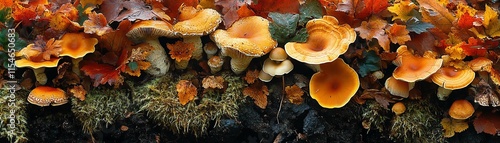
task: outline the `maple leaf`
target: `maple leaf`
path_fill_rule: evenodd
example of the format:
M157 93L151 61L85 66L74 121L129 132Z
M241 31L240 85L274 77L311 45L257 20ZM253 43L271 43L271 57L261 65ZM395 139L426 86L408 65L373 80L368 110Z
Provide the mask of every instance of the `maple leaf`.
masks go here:
M385 30L386 25L387 27L387 22L384 20L376 16L372 16L369 20L368 22L364 21L361 24L361 26L354 29L355 31L359 32L359 36L364 39L369 40L369 41L374 38L378 40L380 46L386 51L390 51L388 34L387 36Z
M214 3L216 4L214 5L222 7L222 11L221 12L223 16L223 20L225 27L226 28L230 27L234 22L240 18L237 11L242 6L246 4L251 4L251 1L247 1L231 0L220 0Z
M194 44L192 43L186 43L181 41L177 41L175 44L171 44L167 43L167 48L170 50L169 53L172 59L176 60L178 62L187 60L191 59L193 51L194 51Z
M292 103L297 105L302 103L303 102L303 98L302 97L304 93L302 89L298 86L294 84L295 85L290 86L286 86L285 88L286 98Z
M249 96L253 99L255 104L262 109L265 109L267 105L268 101L267 102L267 97L269 94L268 88L267 87L264 83L259 80L258 80L253 84L252 84L249 86L244 88L243 91L243 95L248 96Z
M482 132L492 135L497 135L497 134L500 130L500 115L497 113L492 113L486 112L488 113L483 113L478 115L476 119L474 119L473 126L474 124L474 128L478 134Z
M481 45L484 43L479 39L476 39L472 37L469 37L468 42L468 43L460 45L463 50L465 54L465 55L470 56L486 56L487 52L487 49Z
M389 106L390 103L395 103L395 102L391 97L390 93L386 90L372 89L367 89L363 91L363 93L358 97L357 98L357 102L360 104L364 104L366 100L371 99L376 99L374 100L385 109L389 110L388 106Z
M463 14L460 18L459 16L458 23L457 22L458 26L459 27L463 29L469 29L473 27L474 26L474 22L476 22L480 21L480 18L476 18L471 16L469 13L467 13Z
M56 40L53 38L49 40L48 40L46 44L45 45L43 52L43 59L47 61L51 59L52 56L57 57L59 57L60 52L62 51L61 46L61 44L62 40Z
M197 89L190 81L186 80L181 80L177 83L176 88L176 90L178 94L179 102L183 105L187 104L190 101L194 100L194 98L197 94Z
M411 39L410 35L408 35L409 33L409 31L407 30L405 25L399 25L396 23L391 26L391 27L387 32L390 39L392 43L397 43L401 45L404 45L406 41L410 41Z
M418 7L413 2L406 0L402 0L398 2L397 2L393 5L387 8L390 12L395 14L397 15L392 18L393 21L399 19L403 21L406 21L413 17L416 17L414 16L419 14L418 13L415 9Z
M96 35L101 36L112 31L112 29L107 23L106 17L101 13L97 14L98 13L94 12L89 15L88 20L87 20L83 23L84 31L84 32L89 34L93 34L95 33Z
M420 6L420 11L423 17L423 20L431 23L436 27L441 30L445 33L449 33L451 31L451 27L453 27L453 21L455 21L455 18L451 12L445 7L435 0L417 0Z
M14 11L13 9L12 17L14 20L15 21L19 21L25 26L30 26L33 24L33 20L35 20L37 16L36 10L36 6L31 6L27 8L23 7L19 5L15 5L17 6L14 6Z
M116 87L122 84L124 80L122 76L120 74L121 71L116 69L114 66L107 64L100 64L96 62L92 61L88 62L85 62L81 68L85 75L89 76L90 78L94 80L93 86L96 87L101 84L105 84L108 83L109 85L113 85Z

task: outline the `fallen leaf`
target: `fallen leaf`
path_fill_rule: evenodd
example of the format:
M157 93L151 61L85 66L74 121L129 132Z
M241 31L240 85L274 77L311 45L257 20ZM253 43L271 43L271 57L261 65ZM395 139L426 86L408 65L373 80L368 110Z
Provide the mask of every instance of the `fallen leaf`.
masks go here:
M81 5L84 6L94 6L102 4L104 0L79 0Z
M222 76L210 76L203 78L202 83L203 88L207 89L211 88L212 89L223 89L224 87L224 78L223 80Z
M387 25L386 21L378 17L374 16L373 16L369 19L368 23L367 21L362 21L361 26L354 29L355 31L359 32L359 36L362 38L370 41L374 38L378 40L379 44L384 50L385 51L390 51L388 34L387 36L384 29L385 29Z
M474 102L477 103L482 106L489 106L496 107L500 106L500 100L498 94L492 88L485 80L481 79L477 84L471 84L472 86L472 88L470 88L471 92L472 95L476 95L474 97Z
M256 80L257 79L259 74L259 70L247 70L245 77L242 78L249 84L253 84Z
M194 98L197 94L197 88L188 80L180 80L177 84L176 86L176 90L178 95L179 101L182 104L180 105L185 105L190 101L194 100Z
M461 47L463 50L465 55L470 56L486 56L487 52L487 47L486 49L483 45L482 47L483 42L479 39L475 39L474 37L469 37L468 42L469 43L462 44Z
M298 24L301 26L305 27L306 24L309 20L314 19L322 18L323 14L323 8L322 8L320 3L316 0L305 0L305 3L300 5L299 10L299 19ZM291 13L293 12L288 12Z
M181 41L177 41L175 44L171 44L167 43L167 47L170 51L169 50L170 57L178 62L188 60L190 60L192 56L192 54L194 50L194 44L192 43L185 43Z
M86 96L87 92L83 87L82 85L77 85L79 86L74 86L74 87L69 89L69 93L72 93L72 95L81 101L84 101Z
M411 32L415 32L415 33L419 34L429 31L426 29L434 28L434 25L430 24L431 23L426 23L421 21L416 18L412 18L406 22L406 29Z
M389 4L388 0L365 0L362 2L358 4L360 4L364 5L362 10L357 13L355 17L360 19L364 19L368 17L373 14L377 14L383 11L384 10L386 10L389 5Z
M299 13L299 1L295 0L258 0L258 3L254 3L249 6L255 11L256 15L263 17L267 17L269 12L286 13L295 14ZM307 0L310 1L312 0Z
M237 11L238 17L242 18L243 17L253 16L256 15L254 11L249 8L247 4L244 4L244 5L240 7Z
M415 17L418 13L415 9L417 8L417 5L416 5L412 2L408 0L402 0L398 2L397 2L393 5L387 8L387 10L396 15L392 19L393 21L399 19L403 21L406 21L410 19L411 18Z
M101 4L100 8L102 13L107 18L108 22L109 23L114 21L118 21L119 22L123 20L127 19L131 21L140 20L149 20L155 18L156 16L152 9L141 0L130 0L126 1L118 0L106 0ZM177 9L174 10L177 12Z
M359 69L357 72L358 72L361 77L365 77L367 75L371 72L377 71L380 70L380 58L375 51L371 50L369 51L365 51L364 49L363 54L363 59L360 59L358 63Z
M390 39L392 43L396 43L402 45L404 45L406 41L410 41L411 39L410 34L409 36L409 31L407 30L405 25L399 25L396 23L394 23L387 32Z
M459 120L447 118L443 118L440 122L444 130L444 137L449 138L454 136L456 134L454 133L459 133L464 131L469 127L466 121L464 120Z
M88 20L86 20L83 24L85 34L86 33L91 34L95 34L99 36L112 32L112 29L107 23L106 17L101 13L97 14L98 13L94 12L89 15Z
M478 134L483 132L492 135L497 135L497 134L500 130L500 116L497 111L497 113L492 113L488 112L484 113L484 112L481 114L479 114L473 122L474 128Z
M121 21L116 30L99 37L99 45L104 48L105 48L110 51L112 51L116 53L120 52L123 49L129 49L133 43L129 40L126 34L129 30L131 26L131 22L128 20L125 20Z
M198 0L163 0L162 3L163 5L167 7L166 11L164 12L168 15L173 18L177 18L179 15L178 9L182 6L180 5L191 7L196 7L198 4Z
M298 86L294 84L295 85L290 86L286 86L285 88L286 98L292 103L297 105L302 103L303 102L303 98L302 97L304 93L302 89Z
M422 13L423 19L424 21L432 23L433 25L441 30L446 33L450 32L452 26L453 28L453 21L455 21L455 17L453 15L445 6L441 5L438 1L434 0L417 0L420 6L420 12Z
M265 109L267 105L268 101L267 102L267 97L269 94L268 88L267 87L264 83L259 80L258 79L255 83L248 86L243 89L243 95L245 96L249 96L253 99L255 104L262 109Z
M247 4L251 4L251 1L243 0L245 1L235 0L220 0L215 2L215 5L218 6L222 7L222 11L221 12L223 16L223 21L226 29L230 27L234 22L240 18L237 11L238 11L239 7L244 5Z
M463 45L463 41L462 43L457 44L453 46L449 46L445 49L445 53L449 55L452 60L463 60L466 56L466 55L461 47Z
M108 83L109 85L113 85L116 87L122 84L124 80L120 73L122 71L118 70L114 70L117 69L113 66L108 64L100 64L96 62L90 61L92 62L85 62L82 66L81 70L83 71L85 75L89 76L90 78L94 80L93 86L96 87L99 85Z

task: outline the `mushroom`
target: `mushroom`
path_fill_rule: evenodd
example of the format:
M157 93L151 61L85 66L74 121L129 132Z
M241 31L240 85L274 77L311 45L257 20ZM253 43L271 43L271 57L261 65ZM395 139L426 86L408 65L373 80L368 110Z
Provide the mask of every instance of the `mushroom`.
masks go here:
M487 67L492 65L493 63L494 62L490 60L487 58L483 57L479 57L477 58L476 58L468 62L468 66L474 71L485 71Z
M214 44L216 43L210 42L209 42L205 44L203 48L205 53L206 53L208 59L209 59L217 53L218 49L218 47Z
M440 87L437 94L439 99L442 100L446 100L446 99L451 92L451 90L461 89L467 86L474 80L475 76L475 72L471 69L457 69L453 67L442 67L430 77L434 83L440 86Z
M396 79L401 80L408 82L413 82L425 79L434 73L441 67L442 63L442 59L438 59L423 57L418 57L414 55L409 51L405 45L403 45L398 48L398 55L396 59L392 62L396 65L399 65L396 68L393 73L393 77Z
M460 99L455 101L454 101L451 106L448 113L454 119L460 120L464 120L472 116L475 111L474 107L472 105L468 100Z
M280 76L288 73L293 70L294 66L292 62L291 61L287 59L281 62L272 61L271 59L266 59L264 62L263 66L262 71L270 75L271 76Z
M391 76L392 77L387 78L386 82L385 83L385 88L393 95L405 98L408 98L410 89L413 89L414 85L415 85L414 82L407 82L400 80L398 80Z
M259 73L258 77L261 81L266 82L270 82L273 78L273 76L269 75L271 74L265 73L262 69Z
M16 60L15 63L16 66L20 68L23 67L28 67L32 69L33 69L34 73L35 73L36 79L41 85L45 85L47 82L47 77L45 73L44 72L46 67L57 67L60 58L51 58L50 60L46 61L44 61L36 62L25 59Z
M393 105L391 110L398 116L404 113L406 109L405 105L401 102L398 102Z
M275 48L271 51L269 55L269 59L273 60L274 61L278 61L280 62L286 60L288 58L288 54L286 52L283 48L278 47L276 48Z
M61 89L48 86L39 86L32 90L29 95L27 100L32 104L34 104L40 106L50 106L48 105L57 106L62 105L67 103L68 102L68 98L63 90Z
M222 58L219 56L212 56L207 63L209 66L211 70L211 73L214 74L220 71L222 68L224 62L223 58Z
M181 5L179 8L180 15L179 16L179 22L173 25L173 29L179 36L183 37L184 42L189 43L194 43L195 47L192 58L198 60L202 58L203 49L202 42L200 36L209 34L213 32L218 26L222 21L222 17L216 10L210 9L202 9L201 5L196 8L189 6Z
M81 76L80 72L79 63L83 58L86 54L95 52L95 46L98 42L99 41L95 38L87 38L85 33L67 33L62 36L61 40L62 40L61 46L62 50L60 56L68 56L72 58L72 62L73 64L72 71L76 74Z
M338 108L342 107L349 102L350 99L354 96L358 89L360 85L359 78L355 70L348 65L341 59L338 59L332 62L323 64L320 65L320 71L316 73L311 77L309 85L309 89L311 97L317 101L322 107L327 108Z
M230 65L233 72L239 74L243 72L248 66L253 58L262 56L268 53L277 46L277 42L271 37L271 33L269 31L269 21L266 19L259 16L248 16L240 19L234 23L231 27L226 30L217 30L210 35L211 38L221 50L221 55L231 57Z
M140 43L145 42L152 46L153 48L147 58L147 59L151 64L150 68L147 69L146 72L152 75L156 76L160 76L165 74L169 69L170 61L167 57L165 49L161 45L158 40L158 37L162 36L167 37L174 37L176 36L172 29L173 29L171 24L163 21L146 20L148 21L140 21L133 24L129 31L126 35L130 40L137 44Z
M306 42L304 43L289 42L285 44L285 49L287 54L291 57L299 61L310 64L320 64L330 62L335 60L342 54L346 52L350 44L354 42L356 38L356 33L348 24L338 25L337 18L330 16L325 16L321 19L314 19L307 22L306 26L309 36Z

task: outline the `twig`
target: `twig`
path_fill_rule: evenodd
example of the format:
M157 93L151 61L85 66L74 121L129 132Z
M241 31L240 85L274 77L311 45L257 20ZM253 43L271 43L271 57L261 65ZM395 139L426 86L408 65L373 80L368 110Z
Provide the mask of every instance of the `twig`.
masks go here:
M285 82L284 75L281 77L282 81L282 85L283 89L282 90L282 94L280 102L280 104L276 117L278 125L279 123L280 125L279 119L279 115L281 110L284 97L285 91Z

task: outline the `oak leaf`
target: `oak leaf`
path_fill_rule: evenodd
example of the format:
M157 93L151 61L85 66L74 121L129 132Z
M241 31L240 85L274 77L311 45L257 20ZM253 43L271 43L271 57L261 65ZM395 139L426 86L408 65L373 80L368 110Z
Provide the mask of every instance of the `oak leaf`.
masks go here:
M112 29L107 23L106 17L101 13L97 14L98 13L94 12L89 15L88 20L86 20L83 24L85 34L86 33L91 34L95 34L99 36L101 36L112 31Z
M180 105L185 105L190 101L194 100L194 98L197 94L197 88L188 80L180 80L177 84L176 86L176 90L178 95L179 101L182 104Z

